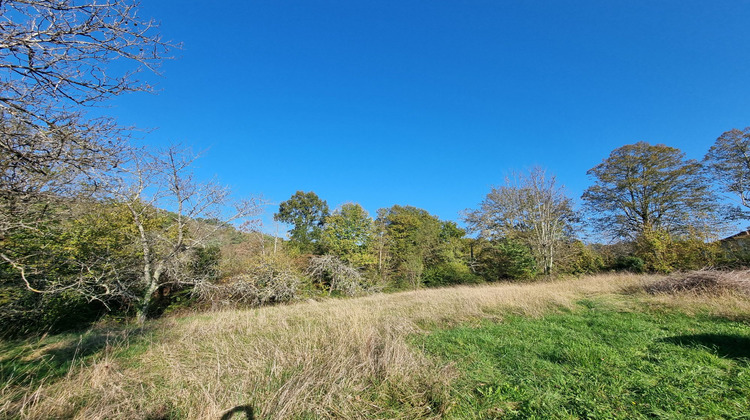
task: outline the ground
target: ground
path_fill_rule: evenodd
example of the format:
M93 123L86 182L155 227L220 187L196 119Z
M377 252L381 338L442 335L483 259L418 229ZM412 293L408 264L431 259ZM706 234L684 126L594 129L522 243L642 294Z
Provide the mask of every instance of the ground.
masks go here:
M438 289L245 310L228 310L165 318L148 323L144 328L98 326L86 332L0 342L0 417L35 418L228 418L311 418L629 418L637 417L696 418L739 418L750 410L750 298L727 289L710 293L646 293L661 277L629 275L601 275L528 284L506 284Z

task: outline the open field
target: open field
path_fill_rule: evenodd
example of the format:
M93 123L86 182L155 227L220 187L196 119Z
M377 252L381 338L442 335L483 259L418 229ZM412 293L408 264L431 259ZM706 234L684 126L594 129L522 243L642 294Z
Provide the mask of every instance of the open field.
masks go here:
M656 415L712 417L738 416L750 408L748 354L739 350L750 338L750 299L732 291L648 295L642 290L660 280L659 276L601 275L553 282L515 285L509 284L429 290L247 310L220 311L152 321L144 328L94 329L89 332L0 343L0 418L220 418L234 408L239 414L253 412L256 418L490 418L498 416L625 417ZM702 398L707 405L695 405Z

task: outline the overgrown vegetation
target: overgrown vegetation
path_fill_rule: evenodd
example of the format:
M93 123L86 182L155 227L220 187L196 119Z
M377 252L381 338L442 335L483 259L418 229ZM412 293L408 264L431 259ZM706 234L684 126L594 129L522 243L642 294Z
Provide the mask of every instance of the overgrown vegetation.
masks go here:
M217 418L237 407L251 407L257 418L494 418L500 415L553 417L682 415L728 417L745 411L748 400L746 343L750 335L750 299L729 289L687 294L647 293L647 289L665 278L639 275L601 275L563 281L434 289L243 310L222 310L148 322L146 330L97 329L83 335L72 334L2 342L0 358L5 386L0 391L0 412L9 417L136 418Z
M128 92L152 90L136 77L141 69L156 69L176 45L162 40L155 22L139 18L137 4L127 0L99 3L59 1L8 1L0 3L6 44L0 45L0 63L7 74L0 81L4 96L0 103L0 317L0 335L15 336L83 327L104 315L138 320L184 309L290 303L301 299L500 281L520 281L612 271L663 273L704 268L743 268L750 260L750 252L740 236L721 242L725 219L742 220L747 217L748 130L731 130L719 136L701 164L675 148L641 142L616 148L607 158L587 172L594 183L583 193L584 211L579 210L555 176L539 166L507 177L504 185L493 187L476 209L463 212L467 230L424 209L398 204L377 210L374 216L357 203L343 203L334 209L313 191L298 191L279 205L273 220L289 225L288 236L271 235L259 222L264 203L259 198L234 199L227 188L195 179L192 169L196 155L176 145L159 150L136 148L127 141L130 131L109 118L90 114L87 108ZM717 205L717 191L732 194L740 203L730 210ZM582 242L587 227L597 229L599 244Z
M539 167L507 177L504 185L493 187L476 208L463 212L465 228L414 206L395 204L370 213L358 203L345 202L333 208L313 191L298 191L279 205L273 220L288 225L287 236L260 224L264 201L256 197L235 199L225 186L198 180L192 170L197 155L182 147L138 148L128 142L131 130L90 109L126 92L152 91L136 77L142 69L155 70L176 45L162 40L154 21L140 18L136 1L1 0L0 87L0 394L0 414L22 418L215 418L234 409L264 417L328 418L541 417L728 417L748 410L748 272L698 271L654 281L653 276L708 268L741 270L750 264L750 233L724 238L726 223L750 219L750 129L727 131L718 138L701 163L676 148L640 142L619 147L588 172L592 179L580 210L554 175ZM739 203L728 207L719 205L718 193L730 193Z

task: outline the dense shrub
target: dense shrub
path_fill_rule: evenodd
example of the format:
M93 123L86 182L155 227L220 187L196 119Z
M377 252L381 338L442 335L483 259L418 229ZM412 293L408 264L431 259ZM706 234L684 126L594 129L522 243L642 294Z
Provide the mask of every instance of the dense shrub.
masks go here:
M707 242L698 238L689 238L687 239L674 241L673 245L675 249L675 253L677 257L673 267L677 270L699 270L705 268L711 268L720 266L725 259L723 250L718 242Z
M478 256L478 271L485 280L490 281L495 281L503 279L520 280L524 280L533 279L537 274L537 266L530 249L525 245L517 241L507 239L491 243L481 250Z
M668 273L674 270L674 266L678 258L672 237L666 231L654 229L647 229L637 237L634 245L635 249L635 256L641 259L644 264L644 270L649 272Z
M723 251L720 245L715 242L708 242L698 235L693 235L681 237L675 237L662 230L650 229L639 235L634 244L634 255L644 260L644 269L649 272L668 273L678 270L696 270L708 267L715 267L721 264Z
M426 287L439 287L463 284L475 284L483 281L480 277L473 273L467 265L459 261L451 261L442 263L426 268L423 274L423 281Z
M644 261L640 258L635 256L618 256L614 261L612 268L617 271L625 271L635 273L643 273L645 270L645 265Z
M88 301L79 294L71 291L52 294L40 294L18 288L5 287L0 289L0 337L10 337L49 332L58 332L85 328L95 322L107 313L107 309L103 303L98 301Z
M604 258L601 254L589 246L580 241L574 241L569 246L567 258L561 266L559 271L565 274L581 275L586 274L593 274L602 271L606 266Z

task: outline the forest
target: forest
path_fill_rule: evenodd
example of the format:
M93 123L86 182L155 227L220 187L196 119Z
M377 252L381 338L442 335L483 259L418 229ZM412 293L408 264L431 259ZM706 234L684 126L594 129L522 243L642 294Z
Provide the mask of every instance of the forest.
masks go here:
M505 281L519 282L613 271L659 273L706 268L732 269L746 266L750 260L746 243L730 229L750 217L750 128L732 129L707 142L703 161L688 159L680 149L642 141L617 148L587 172L591 183L580 199L570 197L556 176L540 166L513 173L455 220L442 220L423 209L403 203L380 209L372 216L355 201L332 205L312 191L298 191L272 212L275 221L289 227L288 234L271 233L260 224L260 215L270 207L259 196L237 201L221 183L199 181L192 172L198 154L178 145L159 149L133 146L131 130L110 117L91 114L91 108L127 92L151 91L153 87L138 78L141 71L153 71L179 46L162 40L153 21L139 19L135 4L118 0L105 7L52 6L44 2L5 2L2 6L7 25L3 27L0 132L0 313L4 336L81 327L100 318L144 320L168 312L190 309L279 304L323 296L355 296L369 293ZM108 65L115 58L131 63L129 70Z

